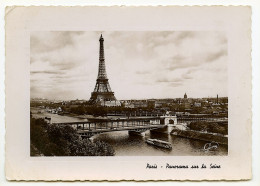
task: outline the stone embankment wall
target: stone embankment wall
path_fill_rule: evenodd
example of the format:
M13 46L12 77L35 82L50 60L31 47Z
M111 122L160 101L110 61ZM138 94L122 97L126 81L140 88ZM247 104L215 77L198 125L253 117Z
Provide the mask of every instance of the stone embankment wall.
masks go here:
M181 130L177 128L176 128L171 131L172 136L173 135L175 135L187 138L196 139L211 142L216 142L220 144L223 144L228 145L228 137L226 136L220 135L218 134L206 133L198 131L190 130Z

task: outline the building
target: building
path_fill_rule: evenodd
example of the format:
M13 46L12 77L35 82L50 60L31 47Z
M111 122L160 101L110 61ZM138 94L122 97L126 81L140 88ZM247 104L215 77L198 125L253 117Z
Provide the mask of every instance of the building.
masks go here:
M146 108L148 105L147 101L143 100L137 100L139 101L134 101L133 104L135 108Z
M99 63L98 76L96 82L96 84L94 90L91 94L90 102L94 104L98 104L106 106L119 106L122 104L118 101L117 101L114 95L114 92L112 92L107 76L105 64L104 47L104 40L101 33L101 35L99 41L100 42L99 57Z
M183 104L185 109L191 109L191 104L188 102L184 102Z
M108 101L100 102L100 104L103 104L101 105L109 107L116 106L121 106L121 102L120 102L116 100L112 101Z
M187 94L185 92L184 97L184 99L187 99Z
M201 103L199 102L195 102L194 105L196 107L201 107Z
M123 101L122 104L125 108L135 108L135 105L130 101Z

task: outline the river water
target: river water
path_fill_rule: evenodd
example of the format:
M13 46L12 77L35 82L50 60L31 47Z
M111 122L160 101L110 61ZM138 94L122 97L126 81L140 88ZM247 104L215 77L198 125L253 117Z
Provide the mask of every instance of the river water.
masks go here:
M129 135L127 131L118 131L116 132L112 132L104 133L96 135L91 138L94 141L100 140L110 144L115 150L115 155L118 156L213 156L224 156L228 154L228 147L225 145L220 145L217 150L213 151L205 151L203 148L207 142L199 140L185 138L172 135L168 134L166 130L165 133L158 133L147 131L140 135ZM38 113L39 110L31 109L33 116L38 118L48 116L46 117L51 117L52 122L66 122L87 121L87 119L75 118L77 117L62 116L41 111L41 113ZM172 143L172 150L169 150L149 145L145 141L150 138L159 139ZM171 131L171 127L168 127L168 132Z

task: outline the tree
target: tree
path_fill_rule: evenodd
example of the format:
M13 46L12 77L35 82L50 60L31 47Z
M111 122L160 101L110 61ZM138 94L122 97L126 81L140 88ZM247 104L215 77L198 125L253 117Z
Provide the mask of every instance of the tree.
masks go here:
M112 146L102 141L92 142L88 139L84 139L79 136L76 131L70 126L61 126L53 124L48 124L42 119L37 119L31 118L30 126L31 146L31 155L34 156L40 155L49 156L114 156L115 152Z

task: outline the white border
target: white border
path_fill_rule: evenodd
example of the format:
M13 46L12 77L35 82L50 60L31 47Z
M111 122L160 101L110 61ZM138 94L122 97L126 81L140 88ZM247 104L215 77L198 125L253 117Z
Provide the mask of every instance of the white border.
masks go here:
M226 185L256 185L260 183L259 174L259 159L260 155L259 146L259 133L260 129L259 125L260 121L259 114L255 113L259 113L260 97L259 85L260 79L259 72L260 66L258 62L260 61L259 50L259 34L260 32L259 19L260 4L253 1L247 1L245 4L245 1L220 1L216 2L212 1L210 3L207 1L196 1L185 1L185 5L222 5L252 5L252 13L253 11L252 20L252 44L253 76L253 130L253 178L251 181L239 182L226 182ZM5 129L3 124L4 122L4 105L5 101L4 94L4 68L5 66L3 62L4 60L4 34L1 34L0 41L1 41L0 50L1 57L0 70L0 138L0 154L1 152L0 163L1 183L8 185L19 184L16 182L6 182L4 172L4 135ZM32 5L70 5L68 6L77 5L96 5L96 1L87 1L85 0L75 1L72 3L68 3L68 1L53 1L49 0L41 1L14 1L6 0L1 2L0 11L0 16L2 21L0 23L0 33L4 33L4 7L7 5L23 5L27 6ZM173 3L169 1L164 1L159 3L155 1L144 1L140 2L126 1L123 5L153 5L155 6L159 4L166 5L183 5L180 0ZM198 184L202 185L209 184L206 182L184 182L186 183L175 182L174 184L177 185L181 184L188 185ZM106 1L106 3L100 3L97 5L120 5L120 1ZM18 183L21 185L37 184L35 183L22 182L24 183ZM216 185L217 184L224 184L219 182L211 182L210 184ZM105 183L93 183L92 181L91 185L103 184ZM164 182L163 185L172 184L171 182ZM118 184L133 184L131 183L115 183ZM61 183L59 183L48 183L57 185ZM46 183L36 183L42 185ZM77 185L81 184L83 183L78 182ZM150 184L149 182L142 184ZM115 184L114 182L109 184Z

